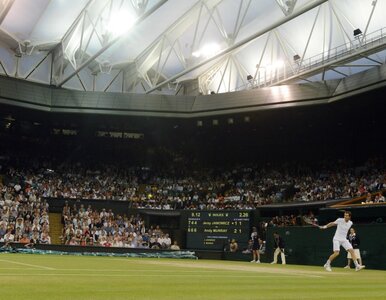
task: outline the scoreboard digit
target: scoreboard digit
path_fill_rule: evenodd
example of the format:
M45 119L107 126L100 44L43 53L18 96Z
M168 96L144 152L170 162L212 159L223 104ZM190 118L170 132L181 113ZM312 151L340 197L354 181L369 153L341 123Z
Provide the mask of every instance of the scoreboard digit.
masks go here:
M236 239L239 244L247 243L249 238L250 224L250 211L193 211L188 212L187 221L187 248L194 249L221 250L228 244L230 239Z

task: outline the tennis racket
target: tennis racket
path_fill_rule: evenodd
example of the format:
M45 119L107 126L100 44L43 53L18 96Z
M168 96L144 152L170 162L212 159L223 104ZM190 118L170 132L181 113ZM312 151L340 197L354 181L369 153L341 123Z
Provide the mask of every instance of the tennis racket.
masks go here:
M310 219L306 217L303 217L303 221L307 224L312 226L315 227L321 228L322 227L316 224Z

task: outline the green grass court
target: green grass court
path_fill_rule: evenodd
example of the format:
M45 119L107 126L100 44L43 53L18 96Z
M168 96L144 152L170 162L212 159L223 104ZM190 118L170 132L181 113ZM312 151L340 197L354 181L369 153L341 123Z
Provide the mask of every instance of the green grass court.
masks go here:
M44 255L0 254L0 299L163 299L312 299L386 299L386 271L364 270L359 272L335 267L331 273L325 272L323 268L311 266L255 264L244 262L169 259L97 257Z

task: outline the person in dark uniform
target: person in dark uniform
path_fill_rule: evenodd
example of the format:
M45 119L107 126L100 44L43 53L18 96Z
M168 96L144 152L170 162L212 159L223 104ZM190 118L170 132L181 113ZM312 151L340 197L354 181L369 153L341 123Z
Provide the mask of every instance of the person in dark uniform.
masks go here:
M274 250L275 248L274 255L274 259L272 263L270 264L276 264L277 262L277 258L280 252L281 257L281 260L283 265L286 264L286 260L284 250L285 246L284 241L280 235L276 232L272 235L274 235Z
M361 259L359 247L360 243L360 240L353 227L351 227L348 234L347 238L351 244L355 253L355 255L360 266L361 264L362 266L362 261ZM347 255L348 262L346 266L343 268L351 268L351 265L352 257L350 252L348 252Z
M253 260L250 262L255 263L260 263L260 259L259 244L259 238L257 230L257 228L253 226L251 236L252 244L252 248Z

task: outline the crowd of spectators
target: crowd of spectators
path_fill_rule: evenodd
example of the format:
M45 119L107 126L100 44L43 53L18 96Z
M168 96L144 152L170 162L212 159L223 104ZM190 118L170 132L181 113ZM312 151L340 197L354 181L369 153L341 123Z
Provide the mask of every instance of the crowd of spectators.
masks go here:
M67 202L63 208L62 217L64 226L61 238L63 243L67 245L92 246L114 247L137 248L166 249L178 250L175 243L173 246L171 240L167 233L163 233L159 226L146 228L144 221L139 215L126 216L113 213L111 209L104 209L98 211L89 206L86 208L82 203L78 208L76 204L71 207Z
M366 196L365 202L364 200L362 203L363 204L367 204L380 203L384 203L386 202L385 197L382 193L383 192L378 192L373 196L371 192L368 192Z
M0 181L0 242L9 243L17 242L32 246L35 244L50 244L51 242L49 226L48 204L45 200L38 196L34 190L30 189L24 189L18 184L11 186L3 185Z
M246 210L273 203L322 201L337 199L349 199L386 189L386 169L383 161L373 159L359 165L350 165L344 161L325 162L305 167L297 164L277 166L237 166L226 168L180 168L171 162L170 166L161 170L145 167L136 167L119 164L95 164L91 166L77 162L56 164L52 161L32 160L22 167L9 164L2 170L7 187L19 186L23 190L28 190L43 198L94 199L128 201L131 208L172 210L173 209L241 209Z
M284 227L293 226L314 225L318 225L318 220L316 216L311 212L307 213L309 214L301 215L288 215L276 216L267 222L263 222L262 226L267 227Z

